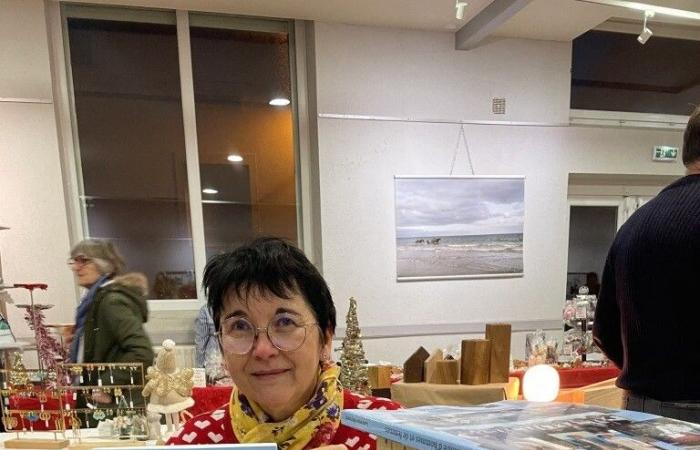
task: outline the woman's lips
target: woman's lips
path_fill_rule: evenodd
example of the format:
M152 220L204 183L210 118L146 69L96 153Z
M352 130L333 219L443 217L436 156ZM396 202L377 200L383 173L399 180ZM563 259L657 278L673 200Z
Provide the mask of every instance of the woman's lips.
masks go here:
M287 372L290 369L272 369L268 370L261 370L250 373L255 377L259 379L270 379Z

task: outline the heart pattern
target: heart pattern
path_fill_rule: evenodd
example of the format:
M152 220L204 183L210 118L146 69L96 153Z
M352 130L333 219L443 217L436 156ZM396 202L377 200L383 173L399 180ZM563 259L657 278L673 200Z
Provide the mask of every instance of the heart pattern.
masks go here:
M225 411L223 410L216 410L210 415L214 420L218 421L222 419L225 415Z
M225 405L216 410L196 416L175 431L166 444L170 445L185 444L197 445L204 444L238 443L238 440L232 429L230 415ZM335 434L331 445L344 443L348 450L376 450L378 437L376 435L364 432L345 426L341 423L340 427ZM363 396L352 393L346 391L344 403L346 408L370 410L380 409L384 410L391 409L396 409L400 406L390 400Z
M363 399L358 402L357 408L360 409L367 409L372 405L372 401L369 399Z
M194 422L194 426L198 428L203 430L205 428L211 425L211 422L207 420L202 420L204 421L198 420Z
M218 433L209 432L207 435L211 440L212 442L217 443L221 442L223 439L223 435L222 435Z
M181 439L186 442L188 443L192 443L193 440L197 437L197 433L193 431L194 432L191 432L182 436Z

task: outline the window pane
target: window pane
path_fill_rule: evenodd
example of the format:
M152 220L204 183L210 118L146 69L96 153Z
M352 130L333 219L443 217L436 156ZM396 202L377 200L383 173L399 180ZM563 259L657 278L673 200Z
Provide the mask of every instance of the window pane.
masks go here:
M69 18L68 22L69 40L83 184L83 200L89 237L112 240L125 257L128 269L145 273L149 280L151 298L196 298L192 237L190 223L176 32L175 25Z
M287 32L247 31L193 26L190 33L191 42L202 197L207 257L235 246L246 240L262 235L277 235L297 242L297 223L295 170L293 136L293 119L291 105L273 106L268 103L274 98L291 99L289 41ZM230 162L228 156L241 156L242 161Z
M638 42L636 35L601 31L590 31L573 40L573 55L571 105L573 109L599 110L667 114L689 115L700 97L700 61L697 57L700 52L700 41L653 36L643 46Z

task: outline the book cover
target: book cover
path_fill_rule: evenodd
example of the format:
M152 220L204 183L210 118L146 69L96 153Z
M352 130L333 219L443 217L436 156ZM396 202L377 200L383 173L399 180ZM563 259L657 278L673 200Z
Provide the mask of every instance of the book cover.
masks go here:
M700 425L637 412L593 406L561 403L535 403L519 401L503 401L495 403L467 407L445 406L427 406L395 411L369 410L344 410L341 416L344 424L419 450L488 450L543 449L563 450L574 449L700 449Z

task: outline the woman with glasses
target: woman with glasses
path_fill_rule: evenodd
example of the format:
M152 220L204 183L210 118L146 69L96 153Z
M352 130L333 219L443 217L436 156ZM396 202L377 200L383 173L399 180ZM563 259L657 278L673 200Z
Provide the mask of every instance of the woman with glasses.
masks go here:
M194 417L171 437L167 444L258 443L277 443L280 449L297 450L336 445L365 450L376 449L376 438L343 425L339 419L342 409L397 409L399 405L389 400L358 395L343 389L338 381L339 369L330 359L332 339L336 326L335 309L329 289L320 274L299 249L281 239L261 238L232 252L211 258L205 270L203 281L215 324L224 360L235 386L229 403L214 411Z
M152 364L154 356L151 342L143 327L148 317L148 310L145 296L148 292L146 277L138 273L123 274L124 261L114 246L109 242L92 239L80 241L72 250L68 263L76 277L78 284L86 290L78 306L73 333L66 340L70 347L69 357L71 362L84 363L142 362L145 368ZM112 374L113 380L103 380L103 384L130 384L130 375L121 370ZM92 396L93 400L102 403L113 403L114 399L107 393L97 390ZM103 371L103 376L107 378L107 371Z

